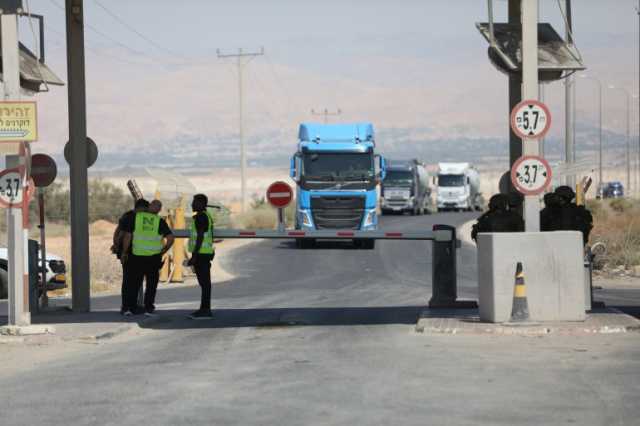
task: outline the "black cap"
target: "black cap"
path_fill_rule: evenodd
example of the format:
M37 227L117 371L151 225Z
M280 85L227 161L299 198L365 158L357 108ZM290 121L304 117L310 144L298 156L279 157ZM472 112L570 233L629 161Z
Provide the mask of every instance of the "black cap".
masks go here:
M564 185L557 188L556 187L555 194L556 194L564 199L565 201L570 202L574 199L575 195L576 195L572 188L566 185Z
M489 205L489 209L492 210L506 210L506 209L508 205L508 196L504 194L495 194L490 198Z

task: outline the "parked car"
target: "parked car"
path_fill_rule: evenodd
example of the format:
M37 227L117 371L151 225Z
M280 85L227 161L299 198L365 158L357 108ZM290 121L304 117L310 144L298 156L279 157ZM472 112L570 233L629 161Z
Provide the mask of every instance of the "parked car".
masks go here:
M621 182L617 181L610 182L605 182L598 188L596 196L598 198L620 198L624 197L624 187Z
M47 291L57 290L67 287L66 278L66 266L64 260L55 254L48 253L46 257L47 277L47 283L46 287ZM4 299L8 297L8 250L4 247L0 247L0 299ZM38 265L40 265L40 258L38 261Z

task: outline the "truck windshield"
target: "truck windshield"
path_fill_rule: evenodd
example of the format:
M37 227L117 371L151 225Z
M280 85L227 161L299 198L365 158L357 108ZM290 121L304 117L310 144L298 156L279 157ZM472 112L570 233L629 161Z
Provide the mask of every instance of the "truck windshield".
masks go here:
M354 181L371 181L374 177L374 168L373 155L370 153L306 153L303 158L303 177L308 180L331 181L339 181L343 182Z
M406 171L388 170L386 176L384 180L384 185L391 185L407 187L412 186L413 176L412 172Z
M443 187L457 187L464 186L465 182L464 179L464 175L444 175L440 174L438 178L438 186Z

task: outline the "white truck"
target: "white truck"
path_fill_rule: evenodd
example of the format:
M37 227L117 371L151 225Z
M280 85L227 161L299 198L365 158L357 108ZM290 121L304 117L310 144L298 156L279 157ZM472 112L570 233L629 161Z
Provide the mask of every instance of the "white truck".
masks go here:
M469 162L463 163L438 163L437 188L437 193L436 200L438 211L463 211L482 210L482 198L479 191L480 185L480 177L478 172Z

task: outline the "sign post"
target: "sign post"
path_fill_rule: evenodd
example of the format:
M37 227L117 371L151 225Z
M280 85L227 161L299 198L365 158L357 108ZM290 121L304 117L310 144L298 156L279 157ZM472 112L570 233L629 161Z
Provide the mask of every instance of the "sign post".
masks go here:
M291 202L293 198L293 190L287 183L280 181L276 181L268 187L266 194L268 202L274 207L278 209L278 232L284 232L286 227L285 224L284 210Z
M42 287L41 308L48 308L47 282L46 253L45 222L45 207L44 188L50 185L55 179L57 175L57 166L54 159L45 154L34 154L31 158L31 175L38 192L39 220L40 239L41 259L41 282Z
M22 171L17 175L6 174L6 180L20 178L20 194L16 193L14 183L3 183L5 198L16 200L19 195L23 202L16 206L12 205L7 209L8 275L9 297L8 326L29 326L31 322L29 307L28 276L26 269L28 222L27 198L24 193L28 176L27 154L29 142L37 140L37 125L36 106L34 102L20 103L21 92L18 23L18 7L5 10L0 16L0 39L2 62L3 100L0 104L0 142L19 146L19 152L6 156L6 168L11 169L18 168Z

